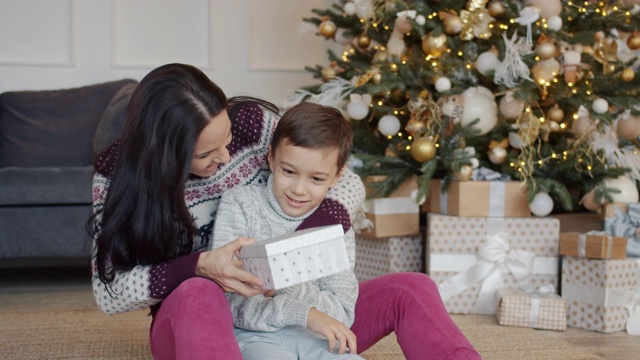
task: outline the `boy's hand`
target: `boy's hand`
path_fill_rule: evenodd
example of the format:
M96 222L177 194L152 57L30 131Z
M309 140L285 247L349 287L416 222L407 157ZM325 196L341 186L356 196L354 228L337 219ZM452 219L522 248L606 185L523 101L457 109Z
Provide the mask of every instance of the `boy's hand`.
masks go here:
M315 308L311 308L307 318L307 326L309 330L322 335L327 338L330 352L333 352L337 345L339 345L338 354L344 354L347 348L349 349L349 353L356 354L357 352L356 336L345 324L328 315L323 313Z

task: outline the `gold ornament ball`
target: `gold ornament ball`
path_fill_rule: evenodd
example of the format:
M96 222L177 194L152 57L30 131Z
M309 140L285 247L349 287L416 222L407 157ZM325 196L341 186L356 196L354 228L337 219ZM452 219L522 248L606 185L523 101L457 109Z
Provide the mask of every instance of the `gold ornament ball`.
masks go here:
M333 38L337 30L337 26L334 22L330 20L327 20L322 22L319 26L319 30L320 34L326 38Z
M631 34L627 40L627 45L631 50L635 50L640 49L640 34L636 31L632 35Z
M438 36L434 36L430 34L428 34L422 37L422 48L425 54L429 55L434 58L437 58L443 54L448 49L447 44L447 37L444 33Z
M373 80L375 84L379 84L380 83L382 79L382 75L379 73L377 73L373 75Z
M454 173L454 177L459 181L468 181L470 180L472 175L473 169L471 166L467 165L462 165L464 166L461 166L460 170Z
M488 151L488 157L491 162L498 165L504 163L507 158L507 150L499 145Z
M460 18L456 15L448 14L444 17L443 22L443 27L446 34L453 35L457 34L461 31L462 27L462 22Z
M337 74L336 70L332 67L326 67L321 71L322 79L325 81L329 81L335 78Z
M556 48L554 44L550 42L543 42L545 43L538 44L535 49L536 54L543 60L546 60L553 57L556 51Z
M564 112L561 108L556 105L555 105L547 111L547 118L552 121L559 122L561 122L564 118Z
M432 140L426 137L422 137L415 139L411 145L411 154L414 159L420 163L423 163L429 161L435 157L436 153L436 149L435 145Z
M635 77L635 73L633 69L634 68L628 67L624 69L620 75L621 79L626 82L628 82L632 81Z
M491 1L488 6L488 10L489 14L493 17L499 17L504 14L505 10L503 3L500 1Z
M365 49L370 45L371 41L371 40L366 34L362 34L358 36L357 40L357 44L360 48Z

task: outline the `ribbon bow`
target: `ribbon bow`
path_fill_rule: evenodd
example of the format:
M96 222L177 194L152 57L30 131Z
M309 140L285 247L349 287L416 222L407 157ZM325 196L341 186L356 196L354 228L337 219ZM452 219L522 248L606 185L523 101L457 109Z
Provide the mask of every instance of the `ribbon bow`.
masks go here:
M481 168L474 169L472 173L471 179L474 181L510 181L511 177L507 174L504 174L485 167L479 167Z
M605 221L605 232L609 235L619 237L625 237L628 239L627 246L627 256L640 256L640 207L635 204L629 204L627 212L625 212L614 206L613 208L616 217L612 220Z
M478 261L468 269L446 280L439 285L439 289L443 301L467 289L477 282L482 281L482 285L472 313L483 314L494 314L498 303L494 296L498 288L502 285L504 274L510 272L519 282L532 272L535 256L533 252L520 249L512 249L508 244L506 231L494 234L488 235L485 242L478 247Z
M626 328L627 332L631 335L640 336L640 290L634 294L633 298L627 306L629 312L629 316L626 324Z

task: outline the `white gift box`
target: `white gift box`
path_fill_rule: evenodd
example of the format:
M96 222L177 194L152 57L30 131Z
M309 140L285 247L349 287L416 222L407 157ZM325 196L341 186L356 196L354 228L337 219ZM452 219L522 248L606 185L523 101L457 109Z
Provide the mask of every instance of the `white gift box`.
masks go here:
M240 253L244 269L254 274L262 280L265 289L276 290L304 282L316 279L350 269L344 238L344 233L342 225L331 225L302 230L265 240L258 241L253 244L242 247Z
M607 333L627 330L631 334L640 335L640 320L637 306L640 302L640 293L638 289L640 278L640 267L638 263L638 258L616 259L589 259L564 256L562 266L562 297L567 302L568 310L568 317L567 321L569 326L587 330Z
M360 235L356 235L356 261L355 274L359 282L375 278L389 273L406 272L421 272L423 265L423 243L422 236L420 234L409 236L397 236L385 238L379 238Z

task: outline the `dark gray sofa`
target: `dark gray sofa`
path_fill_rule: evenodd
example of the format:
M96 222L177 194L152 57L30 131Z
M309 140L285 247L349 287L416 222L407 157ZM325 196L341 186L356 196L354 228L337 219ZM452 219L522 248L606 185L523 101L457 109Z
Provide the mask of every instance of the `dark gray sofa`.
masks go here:
M136 80L125 79L83 87L59 90L6 92L0 95L0 267L32 266L37 265L75 265L87 261L90 251L90 240L85 230L85 224L91 213L92 193L91 188L92 166L93 157L119 137L131 93L137 84Z

